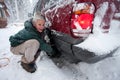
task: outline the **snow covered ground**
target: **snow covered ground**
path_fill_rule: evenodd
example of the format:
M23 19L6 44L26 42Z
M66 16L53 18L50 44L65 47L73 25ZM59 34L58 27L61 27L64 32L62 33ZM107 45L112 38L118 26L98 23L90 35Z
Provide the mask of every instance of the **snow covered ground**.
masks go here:
M34 73L29 73L24 70L20 65L19 61L21 56L17 56L12 54L9 49L10 45L9 44L9 36L14 34L19 31L19 30L23 28L22 25L23 24L9 24L7 28L1 29L0 28L0 66L1 66L1 64L4 64L6 58L6 62L8 62L8 65L0 68L0 80L120 80L120 49L117 51L116 52L113 57L108 58L98 62L94 64L89 64L82 62L76 65L74 64L68 64L62 67L63 68L58 68L52 61L52 60L45 55L40 56L43 58L37 60L37 64L38 68L36 72ZM117 23L119 22L112 22L114 23L110 25L115 27L110 28L112 29L111 30L110 34L105 34L108 36L106 36L102 34L91 35L90 37L89 40L92 39L97 39L94 41L98 44L97 45L101 46L101 43L100 43L96 41L100 41L104 43L104 39L106 42L106 40L111 44L115 44L116 46L116 43L119 44L117 46L119 46L120 38L120 24ZM106 50L107 46L104 44L102 44L102 48L106 47L105 48L104 50ZM88 41L86 42L90 43L90 41ZM9 60L9 61L7 60L8 58ZM81 46L83 45L78 45ZM99 50L94 50L97 51ZM116 42L114 41L118 41ZM115 47L114 45L113 47ZM114 26L115 25L117 26ZM97 38L94 38L95 37Z

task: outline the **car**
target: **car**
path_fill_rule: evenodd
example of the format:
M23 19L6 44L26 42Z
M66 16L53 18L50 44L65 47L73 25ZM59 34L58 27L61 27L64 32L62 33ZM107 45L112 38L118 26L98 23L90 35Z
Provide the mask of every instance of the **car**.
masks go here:
M46 17L48 25L49 25L51 36L50 34L51 41L54 45L54 47L57 51L57 53L60 53L62 57L63 58L67 61L71 63L77 63L81 61L89 63L95 63L106 58L106 57L110 57L113 54L115 50L114 50L107 54L99 55L99 56L92 52L86 49L83 49L79 47L74 46L74 45L79 44L85 41L90 34L93 34L93 29L95 28L93 22L93 21L98 20L95 18L99 18L100 20L101 21L96 24L100 26L101 32L102 32L106 34L109 33L110 23L110 22L113 18L114 19L120 20L113 15L116 14L120 12L119 3L119 1L117 0L39 0L37 3L34 11L38 11L38 10ZM102 9L102 13L101 11Z
M3 4L4 3L0 1L0 28L5 28L7 25L7 19L4 6Z

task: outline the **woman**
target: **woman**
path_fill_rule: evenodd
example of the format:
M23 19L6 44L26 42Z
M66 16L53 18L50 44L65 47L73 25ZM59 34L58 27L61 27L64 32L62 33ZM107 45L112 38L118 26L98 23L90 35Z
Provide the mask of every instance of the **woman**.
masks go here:
M32 73L36 71L36 63L35 65L36 57L37 59L39 53L41 52L38 52L42 50L47 51L45 52L49 55L52 55L53 51L50 45L47 44L44 39L45 35L45 25L44 27L45 22L45 18L38 12L37 11L34 15L34 17L32 19L28 20L24 23L25 28L23 29L13 36L11 36L9 40L11 44L11 49L10 49L13 54L18 55L22 55L21 62L21 66L27 71Z

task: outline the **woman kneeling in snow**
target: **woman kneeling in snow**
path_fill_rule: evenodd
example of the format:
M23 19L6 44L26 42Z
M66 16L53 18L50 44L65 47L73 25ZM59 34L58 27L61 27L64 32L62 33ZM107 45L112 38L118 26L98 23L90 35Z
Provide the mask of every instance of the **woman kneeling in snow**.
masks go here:
M18 55L22 55L21 62L21 66L27 71L32 73L36 71L36 66L35 62L37 58L38 57L41 50L45 51L48 55L53 55L54 51L53 53L53 50L50 45L47 44L44 38L46 36L44 24L45 24L45 18L39 13L41 12L36 12L34 15L34 17L32 19L28 20L24 23L25 28L23 29L13 36L11 36L9 40L11 44L11 49L10 49L13 54Z

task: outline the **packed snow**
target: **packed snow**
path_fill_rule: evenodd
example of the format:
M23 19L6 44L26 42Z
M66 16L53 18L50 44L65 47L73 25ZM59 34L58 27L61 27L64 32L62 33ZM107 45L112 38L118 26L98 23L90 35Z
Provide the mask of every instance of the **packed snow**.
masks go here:
M114 56L103 60L93 64L89 64L87 63L81 62L77 64L66 64L61 68L57 67L52 60L43 53L41 51L41 55L36 62L37 66L37 71L34 73L29 73L24 70L21 66L19 61L20 61L21 56L14 55L10 52L9 48L10 50L9 36L12 35L13 35L23 28L23 26L22 24L14 23L15 24L10 24L6 27L8 28L0 29L0 38L1 36L0 43L1 41L0 50L0 80L119 80L120 78L120 57L120 49L115 52ZM120 34L119 35L120 31L119 22L115 21L110 25L112 26L117 23L118 25L119 26L112 27L112 29L110 33L108 34L103 34L91 35L87 40L89 41L85 41L90 44L91 44L90 39L91 38L93 45L95 45L93 42L97 43L96 44L96 45L102 47L95 51L98 51L98 53L101 48L104 50L110 49L106 47L115 47L119 46L119 43L118 43L120 40L119 38ZM94 47L93 47L91 48L96 48ZM2 66L2 65L4 65L6 66ZM88 46L90 47L89 44ZM107 43L108 45L106 45ZM7 65L5 65L6 63ZM108 43L109 41L109 44Z
M90 51L94 52L98 55L106 54L107 53L117 48L119 49L114 53L114 55L113 56L105 59L93 64L89 64L84 62L81 62L77 64L71 64L67 63L62 66L61 68L54 64L54 62L43 52L41 52L41 54L37 60L36 62L37 66L37 71L34 73L29 73L27 72L21 67L20 62L21 56L15 55L13 55L10 51L10 47L9 38L12 34L13 35L23 28L23 23L15 23L9 24L6 28L0 29L0 70L0 80L120 80L120 39L120 21L113 20L111 23L109 33L103 33L101 32L99 27L96 27L94 30L94 34L92 34L82 43L74 46L76 46L81 47ZM102 21L100 17L97 18L95 22L93 22L97 24L94 26L99 26L101 21ZM101 6L104 6L105 9L101 8L105 11L108 7L107 3L105 3ZM117 14L115 15L119 17L119 14ZM55 7L55 8L56 9L58 6ZM101 10L101 14L103 13ZM72 1L74 0L70 0ZM61 7L60 5L59 7Z

